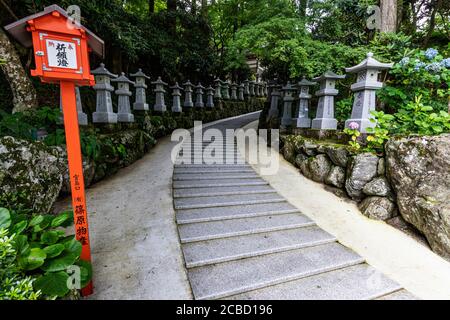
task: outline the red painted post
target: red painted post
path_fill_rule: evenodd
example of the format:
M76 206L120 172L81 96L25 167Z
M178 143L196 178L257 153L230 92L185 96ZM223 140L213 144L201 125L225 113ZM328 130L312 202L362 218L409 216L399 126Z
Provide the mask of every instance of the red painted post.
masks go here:
M87 211L86 203L81 148L78 121L78 116L76 106L75 84L70 81L60 81L60 87L64 120L69 171L71 185L72 201L74 216L75 236L82 244L81 260L91 262L89 234ZM86 287L82 288L81 292L83 296L89 295L93 293L93 289L92 280Z

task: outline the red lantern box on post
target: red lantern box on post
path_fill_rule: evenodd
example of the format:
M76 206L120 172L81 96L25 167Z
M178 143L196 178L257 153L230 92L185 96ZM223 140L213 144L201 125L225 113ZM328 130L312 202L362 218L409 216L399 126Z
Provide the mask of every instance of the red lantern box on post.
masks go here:
M41 12L24 18L5 27L6 31L21 44L26 47L33 47L36 69L31 71L32 75L40 78L42 82L60 84L65 130L74 217L75 231L76 238L82 243L81 260L91 261L86 202L85 198L82 160L76 104L75 86L91 86L95 85L94 77L90 74L89 52L92 52L104 58L104 42L89 30L69 17L66 11L56 5L47 7ZM92 281L86 287L82 288L82 295L90 295L93 291Z

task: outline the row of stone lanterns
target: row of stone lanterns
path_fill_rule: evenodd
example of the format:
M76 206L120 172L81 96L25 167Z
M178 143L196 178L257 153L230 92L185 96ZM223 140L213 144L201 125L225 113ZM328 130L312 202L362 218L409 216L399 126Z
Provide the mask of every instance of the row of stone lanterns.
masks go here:
M146 83L150 78L140 69L134 74L129 75L135 79L134 82L128 79L123 72L119 77L106 69L103 63L99 67L91 72L95 77L96 83L94 87L97 93L96 110L93 114L93 123L113 123L120 122L125 123L134 122L134 116L132 113L130 99L132 93L129 85L133 85L136 91L135 97L135 101L132 106L133 110L142 111L146 111L150 109L147 103L146 90L148 87ZM215 107L214 100L226 100L243 101L248 97L266 97L268 92L266 83L247 80L240 84L215 79L215 89L211 86L205 87L199 82L196 86L188 80L180 86L177 82L173 86L169 87L172 91L172 103L171 112L180 113L183 109L200 108L206 108L210 109ZM152 109L157 112L167 112L167 107L165 101L165 97L167 84L159 76L156 81L150 82L155 88L155 103ZM118 112L114 113L111 93L114 92L118 97ZM83 124L87 124L87 115L83 114ZM182 91L184 91L184 98L183 105L181 102ZM117 84L117 91L111 84L112 82ZM81 99L78 108L82 111ZM204 103L204 96L206 92L206 103ZM79 91L77 94L79 99Z
M337 130L337 121L334 116L334 97L339 94L336 85L336 81L346 78L346 75L338 75L331 71L326 71L324 74L309 81L304 78L295 86L289 82L283 87L277 84L268 85L271 92L271 103L268 115L269 118L278 117L278 106L281 96L283 96L283 113L281 119L281 128L291 127L304 128L309 128L321 130ZM378 76L382 70L386 70L392 67L394 63L382 63L374 59L372 53L368 53L367 58L357 65L353 67L344 69L349 73L357 73L357 82L350 87L354 94L354 100L351 117L345 123L345 127L348 128L350 123L357 123L360 132L366 133L368 127L372 127L375 125L370 121L371 115L371 111L374 111L376 106L376 90L383 88L383 83L378 80ZM311 86L315 86L318 82L320 85L320 89L314 93L319 98L316 113L316 117L311 121L308 114L309 106L309 102L312 96L309 92ZM292 105L294 101L294 96L296 91L298 91L298 111L296 118L292 118Z

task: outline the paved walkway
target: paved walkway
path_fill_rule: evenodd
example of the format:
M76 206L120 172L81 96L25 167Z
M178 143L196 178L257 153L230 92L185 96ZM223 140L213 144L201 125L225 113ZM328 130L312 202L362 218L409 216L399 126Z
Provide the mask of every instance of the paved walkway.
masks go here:
M323 230L281 196L244 161L234 141L228 145L224 143L219 155L235 158L234 164L221 165L211 164L211 155L203 157L203 164L176 164L173 177L174 204L181 244L193 294L196 299L376 299L404 299L413 297L398 284L368 265L363 258L350 249L340 244L335 237ZM240 128L256 116L252 115L221 123L212 127L223 132L228 128ZM200 155L208 143L192 141L183 148L190 147L190 158Z

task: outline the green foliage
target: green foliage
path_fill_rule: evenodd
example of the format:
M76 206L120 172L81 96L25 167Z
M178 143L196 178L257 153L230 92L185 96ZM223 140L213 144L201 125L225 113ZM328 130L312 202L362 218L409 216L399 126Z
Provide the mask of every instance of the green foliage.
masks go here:
M18 253L15 234L9 235L8 230L3 227L0 227L0 300L36 300L41 296L41 292L38 290L34 290L33 286L34 278L24 275L17 266L16 259ZM0 221L9 217L9 213L5 208L0 208Z
M374 152L379 153L384 153L384 148L385 142L390 138L389 134L396 125L394 119L396 118L392 115L386 114L382 111L372 111L371 113L373 117L369 120L375 124L373 128L371 127L367 128L367 131L373 135L367 136L367 144L366 151Z
M60 228L69 227L73 222L73 216L71 211L64 212L58 215L33 215L25 214L21 211L10 211L5 208L0 208L0 261L1 265L0 280L5 290L0 290L0 297L15 299L32 299L42 298L51 299L64 297L69 293L70 289L67 284L69 277L68 269L77 264L82 275L82 284L86 284L90 279L92 273L90 265L84 261L80 261L81 243L72 236L66 236L65 231ZM7 237L8 233L12 236Z
M361 147L360 143L358 141L358 137L361 135L359 131L356 129L345 128L343 131L344 133L350 137L350 139L348 143L352 151L355 152L359 151Z
M423 103L430 106L436 111L447 110L448 100L450 93L450 60L445 58L440 54L430 49L426 51L416 49L408 52L400 61L395 64L389 73L390 78L387 80L387 84L378 94L380 100L386 104L388 108L394 111L399 110L409 103L414 103L415 98L420 96Z
M415 133L423 135L433 135L445 132L450 132L450 115L448 112L441 110L434 110L433 107L423 104L421 96L415 98L414 102L409 102L394 115L397 123L395 127L395 133L404 134Z

